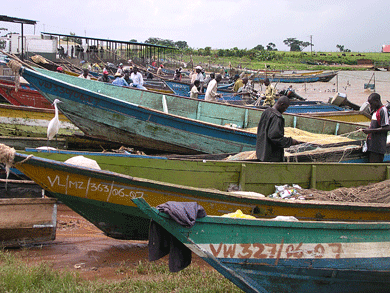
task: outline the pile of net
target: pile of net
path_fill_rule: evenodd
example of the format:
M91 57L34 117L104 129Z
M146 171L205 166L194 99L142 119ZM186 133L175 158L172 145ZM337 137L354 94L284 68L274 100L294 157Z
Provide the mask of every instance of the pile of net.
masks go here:
M302 142L321 145L322 144L329 144L345 142L350 142L354 141L354 140L344 136L336 135L321 134L313 133L295 128L287 127L285 127L284 135L287 137L291 137L295 139L300 142ZM257 133L257 127L252 128L244 129L252 133Z
M372 203L390 203L390 179L384 181L363 186L346 188L345 187L336 189L331 191L325 191L313 189L299 189L295 195L290 198L306 200L313 199L311 200L328 201L349 202Z

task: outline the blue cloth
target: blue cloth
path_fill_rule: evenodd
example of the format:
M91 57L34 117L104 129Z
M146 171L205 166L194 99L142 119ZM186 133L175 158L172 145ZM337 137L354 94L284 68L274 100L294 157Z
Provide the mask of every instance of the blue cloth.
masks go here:
M155 207L159 210L167 214L180 225L190 228L190 227L194 226L196 219L205 217L207 214L203 207L195 202L181 202L169 201Z
M117 77L112 83L113 85L120 86L129 86L129 85L123 78L119 77Z
M133 82L132 86L137 88L140 89L146 90L146 88L142 85L138 84L134 84Z

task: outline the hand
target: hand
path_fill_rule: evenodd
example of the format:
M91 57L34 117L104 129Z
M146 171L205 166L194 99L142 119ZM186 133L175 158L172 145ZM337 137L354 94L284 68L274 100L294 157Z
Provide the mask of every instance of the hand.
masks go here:
M292 145L295 145L300 144L302 143L294 139L292 139Z

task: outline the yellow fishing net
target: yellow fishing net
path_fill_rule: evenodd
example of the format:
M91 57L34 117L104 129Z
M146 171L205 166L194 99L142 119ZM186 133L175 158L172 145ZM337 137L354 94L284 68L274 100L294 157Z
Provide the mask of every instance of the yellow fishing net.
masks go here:
M355 140L346 137L334 135L322 134L310 133L310 132L298 129L297 128L285 127L285 136L287 137L291 137L298 141L303 142L315 144L328 144L344 142L351 142ZM244 129L252 133L257 133L257 127L253 127L253 128Z
M243 213L239 208L236 212L232 213L230 213L222 215L222 217L238 218L255 219L256 219L255 217L250 215L244 214Z

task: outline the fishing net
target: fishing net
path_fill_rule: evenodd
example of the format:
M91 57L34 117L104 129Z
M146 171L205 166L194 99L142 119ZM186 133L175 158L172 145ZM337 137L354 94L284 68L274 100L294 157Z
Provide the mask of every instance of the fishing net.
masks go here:
M331 191L324 191L313 189L302 189L297 192L300 194L295 196L299 198L303 196L304 199L310 199L324 201L352 202L369 203L390 203L390 180L386 180L378 183L374 183L364 186L346 188L346 187L339 188Z
M330 162L339 162L345 160L350 157L354 157L358 158L362 156L361 147L362 142L349 138L349 137L361 130L359 130L339 135L318 134L290 127L285 127L285 136L290 137L302 143L285 149L285 155L287 162L309 162L313 161ZM227 157L225 160L255 160L256 156L255 151L248 151ZM257 127L246 129L246 130L252 133L257 133Z

